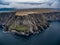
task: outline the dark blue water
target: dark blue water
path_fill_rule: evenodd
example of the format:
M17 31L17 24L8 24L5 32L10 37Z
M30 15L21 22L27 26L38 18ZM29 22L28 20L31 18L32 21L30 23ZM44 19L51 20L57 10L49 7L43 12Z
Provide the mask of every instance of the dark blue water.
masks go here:
M56 22L58 21L54 22L51 22L50 27L43 32L42 33L33 35L29 37L20 36L16 35L12 35L11 33L3 33L1 28L0 30L0 45L60 45L60 22Z

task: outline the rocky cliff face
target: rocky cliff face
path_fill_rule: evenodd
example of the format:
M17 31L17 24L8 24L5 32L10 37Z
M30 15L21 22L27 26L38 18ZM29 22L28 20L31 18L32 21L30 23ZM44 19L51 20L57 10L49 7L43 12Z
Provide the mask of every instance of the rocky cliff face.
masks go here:
M27 36L31 34L38 33L46 29L49 25L48 20L60 20L60 12L53 12L47 13L43 13L33 14L35 13L31 14L20 16L15 15L15 12L8 12L6 13L0 13L0 25L3 25L4 29L4 30L9 31L16 33L20 35L26 35Z
M30 14L23 16L16 16L15 13L9 12L11 13L0 13L0 25L3 25L4 29L4 30L8 30L14 32L18 34L27 35L40 32L47 28L49 26L47 21L43 15L39 14Z
M3 13L4 12L0 13L0 25L5 25L15 16L15 12L5 12Z
M16 16L16 18L15 22L16 26L21 25L29 27L28 28L27 32L26 30L25 32L26 34L33 33L40 32L46 28L48 27L48 23L46 19L44 18L45 17L40 14L30 14L26 16ZM21 32L21 31L20 30L20 32Z
M47 13L42 13L44 14L41 14L45 16L47 20L53 21L56 20L60 20L60 12L51 12Z

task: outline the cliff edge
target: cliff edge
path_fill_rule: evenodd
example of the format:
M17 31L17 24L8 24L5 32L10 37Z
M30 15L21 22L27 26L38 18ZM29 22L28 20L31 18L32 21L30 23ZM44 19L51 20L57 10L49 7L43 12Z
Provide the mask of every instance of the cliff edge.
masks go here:
M0 13L0 25L2 25L4 30L4 31L8 31L12 32L16 34L28 36L32 34L38 33L44 31L46 29L48 28L46 27L50 27L49 26L48 20L55 20L56 18L60 19L58 18L59 16L60 12L58 12L50 10L51 11L47 10L42 11L44 10L32 10L34 11L30 10L24 10L22 11L12 12L8 12ZM53 17L55 18L50 18ZM57 14L58 16L56 16ZM56 14L56 15L55 16L55 14Z

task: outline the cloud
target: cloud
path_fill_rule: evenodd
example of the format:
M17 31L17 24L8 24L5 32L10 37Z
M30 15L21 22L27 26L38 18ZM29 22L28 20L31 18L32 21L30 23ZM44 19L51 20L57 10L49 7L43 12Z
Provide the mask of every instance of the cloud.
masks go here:
M54 2L51 6L51 8L60 8L60 1L58 0Z
M11 2L38 2L40 0L6 0L4 1Z
M9 6L13 8L15 8L19 9L20 7L20 9L27 8L46 8L50 6L46 4L35 5L27 4L23 4L15 3L11 3Z
M10 6L6 5L1 5L0 3L0 8L12 8Z
M11 3L8 5L0 5L0 8L12 8L21 9L32 8L47 8L48 7L49 9L49 5L47 4L43 4L37 5L25 4L15 3Z
M25 4L20 2L21 3L14 2L9 2L11 3L6 2L8 3L4 2L0 3L0 8L10 8L21 9L34 8L60 8L60 1L58 0L51 0L53 1L50 0L46 2L40 2L39 4L39 1L37 5L36 1L34 4L28 3Z
M3 0L6 2L45 2L50 0Z

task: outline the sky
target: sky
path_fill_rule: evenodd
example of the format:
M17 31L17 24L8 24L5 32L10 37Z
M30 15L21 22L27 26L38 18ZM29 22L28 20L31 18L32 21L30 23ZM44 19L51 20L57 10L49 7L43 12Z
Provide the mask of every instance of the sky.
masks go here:
M60 0L0 0L0 8L10 8L21 9L34 8L60 8Z
M3 1L10 2L38 2L41 1L39 2L50 1L48 0L5 0Z

